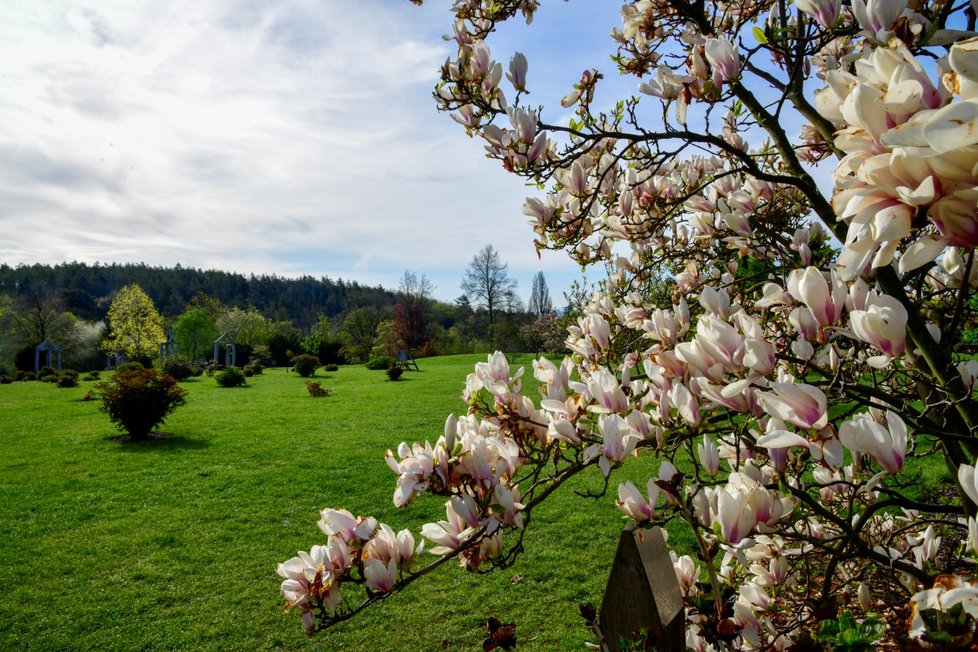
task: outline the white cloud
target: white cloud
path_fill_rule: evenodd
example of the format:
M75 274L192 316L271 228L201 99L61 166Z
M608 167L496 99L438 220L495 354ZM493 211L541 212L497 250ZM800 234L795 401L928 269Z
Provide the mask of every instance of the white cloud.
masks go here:
M446 6L417 8L398 0L283 0L273 4L254 1L125 0L116 2L63 0L6 7L0 30L0 199L0 258L3 262L128 261L283 274L311 273L394 287L404 268L427 274L437 284L439 298L452 299L466 262L487 242L497 246L527 295L532 274L540 268L562 280L550 283L556 294L575 273L573 266L557 253L538 262L520 205L526 191L519 179L505 174L446 116L436 114L430 92L450 47L438 37L451 26ZM580 68L572 68L548 87L572 83Z

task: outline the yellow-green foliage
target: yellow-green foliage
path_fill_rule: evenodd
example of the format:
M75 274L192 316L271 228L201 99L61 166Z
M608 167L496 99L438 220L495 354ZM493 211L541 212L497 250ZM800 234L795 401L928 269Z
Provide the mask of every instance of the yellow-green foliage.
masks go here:
M110 306L107 317L109 328L109 334L102 344L103 350L110 353L118 350L128 358L151 357L156 355L159 344L166 339L163 328L163 320L149 296L135 283L121 289Z

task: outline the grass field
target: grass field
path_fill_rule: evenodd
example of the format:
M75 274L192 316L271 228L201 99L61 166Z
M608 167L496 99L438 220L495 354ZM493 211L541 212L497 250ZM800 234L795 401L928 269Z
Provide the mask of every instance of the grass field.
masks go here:
M465 408L459 398L465 375L482 356L454 356L420 361L422 371L406 373L402 382L388 383L383 372L353 366L316 376L334 393L326 398L309 398L301 378L276 368L250 380L246 388L222 389L206 376L186 383L187 401L162 426L173 437L137 445L112 440L118 434L95 402L80 401L92 383L67 390L36 382L0 386L0 649L197 649L480 650L487 616L517 622L520 650L581 649L589 634L576 612L580 602L600 601L622 520L610 494L596 503L571 492L600 487L596 472L566 487L535 513L526 552L513 569L483 577L449 566L350 622L309 639L302 632L296 614L283 614L274 565L326 539L315 526L321 507L341 507L419 532L422 522L444 517L443 500L428 496L399 511L391 503L395 479L383 460L384 451L402 440L437 439L447 414ZM615 478L640 479L653 465L641 459Z

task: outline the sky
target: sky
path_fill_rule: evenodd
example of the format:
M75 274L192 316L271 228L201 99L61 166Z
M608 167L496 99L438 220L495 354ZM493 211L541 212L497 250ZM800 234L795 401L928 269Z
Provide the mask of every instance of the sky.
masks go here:
M562 252L545 252L539 260L521 203L534 191L485 156L482 145L436 108L431 96L440 66L455 50L441 38L451 27L450 0L427 0L421 9L403 0L2 0L0 23L0 263L129 262L264 274L327 276L395 289L405 270L428 276L437 299L454 301L466 265L477 251L490 242L500 253L526 301L536 272L544 271L555 305L563 305L562 293L582 272ZM609 29L620 24L618 0L545 1L531 27L514 23L491 43L495 60L506 63L515 50L528 55L531 103L548 105L547 120L565 121L570 115L557 103L587 67L605 71L612 91L634 92L635 81L616 80Z

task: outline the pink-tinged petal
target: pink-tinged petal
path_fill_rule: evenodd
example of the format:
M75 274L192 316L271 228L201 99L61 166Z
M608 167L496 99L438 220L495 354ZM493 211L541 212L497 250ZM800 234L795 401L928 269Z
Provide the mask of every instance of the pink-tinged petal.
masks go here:
M978 143L978 102L971 99L952 103L934 113L923 127L923 134L928 144L939 153L947 152L972 145Z
M697 450L700 463L711 477L716 475L719 470L719 449L713 439L704 434L702 443L697 444Z
M948 246L948 238L929 235L920 238L907 248L899 260L898 267L899 274L903 275L922 266L935 263L938 256Z
M710 38L706 42L704 52L707 60L718 74L722 81L729 81L738 77L740 73L740 62L738 49L726 39Z
M948 57L948 63L955 74L956 92L963 99L973 99L978 97L978 38L969 38L969 39L957 42L951 47Z
M717 498L717 516L723 538L732 545L736 545L746 538L757 522L752 508L742 493L731 493L725 490L720 492Z
M969 187L943 197L933 204L928 211L928 217L952 246L969 249L978 245L978 194L978 189Z
M833 28L837 24L841 17L841 0L796 0L796 5L798 9L813 17L823 28L828 29Z
M364 564L364 577L366 586L378 592L389 592L395 587L397 576L397 564L393 559L386 564L380 560L375 558L370 558Z
M630 481L626 481L625 483L619 484L617 507L627 516L633 520L640 523L651 519L654 511L654 505L650 503Z
M791 431L785 430L776 430L758 438L755 444L759 447L774 449L796 446L809 447L809 440Z
M958 472L958 479L961 486L973 504L978 505L978 475L974 466L964 464L960 466Z
M401 471L392 451L388 449L385 454L385 460L390 469L394 472L399 474Z
M866 414L859 415L841 425L839 429L839 438L843 445L854 453L868 455L889 473L896 473L902 469L906 455L907 433L905 424L895 412L887 411L887 426L882 425Z
M517 91L526 91L525 87L528 64L526 57L522 53L516 52L510 60L509 69L507 73L507 78Z
M321 530L328 536L340 536L347 540L354 538L357 526L357 521L349 511L345 510L337 510L328 508L321 511L321 518L318 524Z
M823 273L817 267L809 267L803 270L797 269L790 273L787 282L788 289L792 296L806 305L820 325L825 326L830 325L834 320L835 314L834 305L829 290L829 285Z

